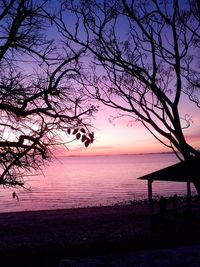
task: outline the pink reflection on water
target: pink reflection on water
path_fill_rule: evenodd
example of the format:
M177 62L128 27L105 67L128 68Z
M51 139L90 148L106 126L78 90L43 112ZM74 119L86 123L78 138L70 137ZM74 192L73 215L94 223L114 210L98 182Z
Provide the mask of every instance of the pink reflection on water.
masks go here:
M44 176L36 177L29 179L26 184L31 190L21 189L17 191L20 201L16 201L16 199L12 199L12 190L1 190L0 195L0 212L27 210L60 209L65 208L83 207L101 205L109 205L126 201L147 198L147 186L145 181L136 180L138 177L148 173L173 164L178 161L173 154L150 154L148 155L128 155L85 157L64 157L51 163L44 171ZM186 187L184 183L154 182L154 196L161 194L168 196L176 193L183 195L186 193Z

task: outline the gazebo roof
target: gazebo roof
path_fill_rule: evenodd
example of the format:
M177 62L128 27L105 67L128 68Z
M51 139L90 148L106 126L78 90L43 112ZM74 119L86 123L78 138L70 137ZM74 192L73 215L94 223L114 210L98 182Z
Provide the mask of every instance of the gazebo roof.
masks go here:
M165 181L184 182L192 182L199 177L200 180L200 159L198 158L191 158L193 159L187 161L183 161L165 168L159 170L143 176L142 176L137 179L145 180L149 180L154 181L154 180Z

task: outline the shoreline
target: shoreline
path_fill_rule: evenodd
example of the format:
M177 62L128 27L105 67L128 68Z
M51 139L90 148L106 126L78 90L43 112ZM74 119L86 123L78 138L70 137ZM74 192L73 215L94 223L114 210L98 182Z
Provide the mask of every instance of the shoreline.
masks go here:
M41 212L48 212L61 211L76 210L89 209L108 208L122 207L131 206L141 205L145 205L148 203L148 199L139 199L137 200L132 200L119 202L111 204L103 205L103 204L91 206L90 205L86 206L67 207L54 208L42 209L36 209L28 210L30 209L24 210L12 210L0 211L0 216L3 214L21 213ZM155 198L155 202L157 201ZM185 198L184 196L183 198Z
M56 211L69 210L89 209L104 208L122 207L131 206L144 205L142 206L148 205L148 198L140 198L142 199L137 199L124 201L113 203L107 205L99 204L101 205L87 206L65 207L56 208L40 209L14 210L10 210L0 211L0 215L3 214L13 213L40 212ZM185 194L178 196L179 202L179 204L184 203L187 201L187 195ZM153 201L155 205L158 205L159 200L161 196L162 195L154 195ZM199 202L200 198L199 199L198 195L192 195L191 198L191 200L195 202ZM173 193L172 195L166 196L165 195L166 200L170 203L173 196Z
M0 210L0 215L2 214L15 213L36 212L40 212L65 210L73 210L86 209L110 207L110 208L115 207L133 206L142 205L148 205L149 200L146 198L140 198L142 199L127 200L123 201L119 201L115 203L107 204L88 205L72 206L67 206L61 205L57 207L55 206L44 208L39 207L39 209L37 209L37 205L33 206L35 207L34 209L30 209L26 208L18 209L15 207L12 209L7 209L5 208ZM185 195L178 195L179 204L181 205L186 202L187 202L187 196ZM172 203L172 199L174 195L172 194L173 195L165 196L164 194L164 198L168 201L168 206L170 207ZM200 204L200 197L197 196L199 195L193 195L192 194L191 199L194 203L196 202ZM158 205L161 195L154 195L153 200L154 205Z

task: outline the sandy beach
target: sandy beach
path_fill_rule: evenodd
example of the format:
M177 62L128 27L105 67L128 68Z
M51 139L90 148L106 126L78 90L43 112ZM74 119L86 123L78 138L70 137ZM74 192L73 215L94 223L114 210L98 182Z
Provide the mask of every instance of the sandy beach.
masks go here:
M192 215L188 216L187 209L182 209L178 212L170 211L162 216L158 214L152 219L149 215L149 211L147 203L138 203L131 205L104 207L82 208L74 209L58 210L5 213L0 213L0 266L26 266L30 267L35 266L59 266L60 259L76 259L82 257L98 256L113 253L118 253L143 250L166 248L177 247L200 244L200 210L196 208L192 210Z

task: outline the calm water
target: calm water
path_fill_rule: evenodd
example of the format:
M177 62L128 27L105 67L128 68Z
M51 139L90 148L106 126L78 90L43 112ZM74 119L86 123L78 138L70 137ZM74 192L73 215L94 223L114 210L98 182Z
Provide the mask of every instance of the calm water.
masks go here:
M148 173L173 164L179 160L172 154L149 154L147 155L130 155L108 156L84 157L64 157L51 163L44 171L44 176L31 177L26 184L28 189L15 190L19 197L19 201L12 198L12 194L13 190L7 189L1 189L0 194L0 212L35 210L83 207L101 205L108 205L147 198L147 181L136 180L138 177ZM182 195L186 195L186 183L154 182L153 191L154 189L154 196L162 195L169 196L175 193Z

